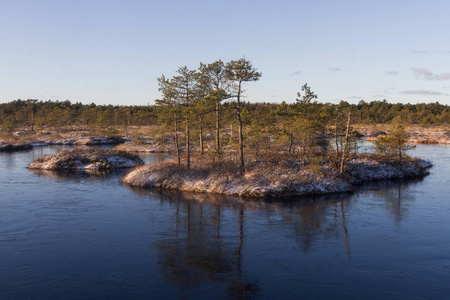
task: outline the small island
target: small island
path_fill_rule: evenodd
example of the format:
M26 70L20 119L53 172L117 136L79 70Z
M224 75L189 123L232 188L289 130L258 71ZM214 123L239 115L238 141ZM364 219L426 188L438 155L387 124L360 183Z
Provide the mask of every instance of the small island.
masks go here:
M430 162L415 158L409 158L401 162L381 159L375 154L361 154L354 156L347 161L345 173L341 174L335 162L325 157L315 157L311 159L297 159L288 155L279 155L275 159L268 157L258 157L248 158L249 162L244 175L240 174L239 167L231 161L224 160L206 163L199 159L193 159L189 170L185 165L174 162L164 162L138 167L128 173L121 181L131 186L167 189L195 192L213 193L251 198L259 198L270 199L344 192L352 192L356 186L372 181L422 177L428 174L428 169L432 166Z
M276 146L261 148L255 146L244 153L242 139L240 139L240 149L220 153L216 155L196 154L191 157L187 149L183 163L178 150L177 161L158 163L136 168L127 174L121 181L132 186L171 189L194 192L205 192L244 197L265 198L281 198L344 192L352 192L356 186L373 181L409 178L419 178L428 174L428 169L432 166L431 162L408 156L406 152L416 147L407 143L410 135L402 125L399 117L393 120L389 134L378 136L371 148L373 153L359 152L358 137L350 135L350 114L346 133L339 148L339 143L335 142L336 148L330 152L329 142L324 137L311 139L309 144L296 146L291 143L288 149Z
M71 151L64 150L52 155L46 155L40 158L35 159L28 167L30 169L55 170L101 170L121 168L129 168L138 166L143 164L143 161L138 156L118 151L91 149L75 149Z

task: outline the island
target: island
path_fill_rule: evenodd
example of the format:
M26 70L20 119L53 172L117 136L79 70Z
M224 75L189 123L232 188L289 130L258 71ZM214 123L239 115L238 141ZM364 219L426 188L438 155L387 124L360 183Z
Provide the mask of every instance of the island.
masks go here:
M344 192L351 192L358 186L371 181L422 177L428 174L428 169L432 166L431 162L415 158L408 158L401 162L396 161L384 160L373 154L365 154L355 155L346 162L345 172L341 174L336 162L325 157L310 159L296 159L291 156L281 154L275 159L256 157L248 160L245 174L241 174L237 165L231 161L224 160L205 163L199 159L193 159L190 168L183 164L179 164L175 161L157 163L138 167L129 172L121 181L134 187L167 189L194 192L213 193L250 198L270 199Z
M121 168L129 168L138 166L143 164L143 161L138 156L119 151L92 149L84 149L78 148L71 151L66 150L60 151L52 155L44 155L43 157L35 159L28 167L30 169L55 170L101 170Z

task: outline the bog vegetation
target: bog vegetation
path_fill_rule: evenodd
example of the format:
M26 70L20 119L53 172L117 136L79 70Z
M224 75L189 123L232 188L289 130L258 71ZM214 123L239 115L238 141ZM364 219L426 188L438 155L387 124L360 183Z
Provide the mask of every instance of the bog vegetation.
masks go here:
M263 75L245 58L228 62L217 61L209 64L200 63L199 69L193 70L181 66L173 77L162 76L157 78L162 98L155 100L155 105L139 106L87 105L62 101L17 100L0 105L1 135L5 138L20 130L39 135L51 132L61 133L74 131L89 134L101 134L111 136L122 134L134 135L134 143L146 143L142 136L149 137L153 143L171 144L177 155L177 163L190 168L193 155L204 161L228 160L236 162L237 172L243 175L246 169L246 154L251 155L255 160L259 157L271 157L278 153L308 159L307 165L320 165L322 161L332 162L342 173L344 161L356 152L358 134L350 124L392 124L393 131L389 136L376 140L375 150L383 158L405 160L405 151L410 150L406 143L405 124L434 125L448 126L450 119L450 107L439 103L419 104L390 104L386 100L369 102L362 100L357 104L351 104L345 101L335 104L318 102L317 96L307 83L302 86L294 103L250 103L245 101L245 86L257 81Z

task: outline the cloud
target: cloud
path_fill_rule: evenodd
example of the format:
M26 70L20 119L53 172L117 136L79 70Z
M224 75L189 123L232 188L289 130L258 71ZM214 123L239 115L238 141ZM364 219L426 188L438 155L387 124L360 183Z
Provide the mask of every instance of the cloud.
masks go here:
M390 75L394 76L399 74L399 72L395 71L386 71L385 73L386 75Z
M342 70L340 68L331 67L327 68L331 71L336 72L338 72Z
M411 68L412 72L418 77L420 77L429 78L433 76L433 73L427 69L425 68Z
M403 90L405 91L401 91L400 94L411 95L441 95L443 94L437 91L431 90Z
M375 98L386 98L386 96L381 94L377 94L372 96Z
M302 73L300 72L302 71L298 70L296 71L291 74L292 76L299 75Z
M444 73L440 74L437 74L433 76L432 80L450 80L450 73Z
M429 54L430 52L431 51L421 50L417 50L412 52L414 54Z
M447 73L435 74L429 70L425 68L411 68L412 72L416 75L417 78L422 78L428 80L450 80L450 73Z
M272 95L271 98L276 98L278 96L276 95Z
M346 99L353 99L362 100L363 98L364 97L356 96L349 96L351 97L346 97Z

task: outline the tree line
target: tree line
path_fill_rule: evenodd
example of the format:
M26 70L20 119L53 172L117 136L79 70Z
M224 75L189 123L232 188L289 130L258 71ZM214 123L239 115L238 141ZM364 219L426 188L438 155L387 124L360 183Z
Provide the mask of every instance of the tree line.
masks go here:
M181 148L188 168L190 164L191 145L194 141L203 155L206 137L213 140L214 150L207 153L220 155L223 145L229 145L234 147L238 156L241 174L245 171L244 156L244 145L256 153L278 147L283 147L289 154L300 149L306 154L313 149L322 149L327 152L330 145L335 149L336 157L345 150L344 146L352 147L351 140L356 137L355 132L348 132L347 117L351 115L351 124L368 125L389 123L398 117L404 125L441 125L448 126L450 119L450 106L437 103L403 104L392 104L385 100L368 102L362 100L357 104L351 104L345 101L333 104L319 102L316 95L306 83L302 86L294 103L252 103L244 101L244 85L256 81L262 76L247 58L226 62L220 60L210 63L200 63L198 69L192 70L182 66L176 70L176 75L169 78L164 75L157 78L161 98L155 100L155 105L139 106L121 106L72 103L68 100L64 101L39 101L34 99L16 100L8 103L0 104L0 122L4 135L23 127L34 132L49 130L65 131L69 130L100 131L110 135L134 126L157 126L149 134L158 135L164 143L167 137L176 144L178 162L181 163Z
M85 130L91 130L109 128L119 128L129 126L142 126L161 125L164 119L161 115L165 109L156 105L129 106L119 105L109 105L83 104L79 102L42 100L35 100L30 105L30 99L26 100L17 99L9 102L0 104L0 130L5 132L34 127L35 131L58 128L65 129L71 128ZM450 106L436 102L413 104L389 103L385 100L368 102L362 100L357 104L351 104L345 101L336 104L316 102L311 104L311 111L352 111L352 124L365 125L387 124L400 114L404 125L439 126L448 126L450 122ZM259 122L258 118L262 117L269 120L274 117L282 119L285 117L279 112L298 105L297 103L267 103L263 102L253 103L242 101L241 106L245 116L245 123L251 125ZM228 122L227 109L232 105L224 103L224 122Z

